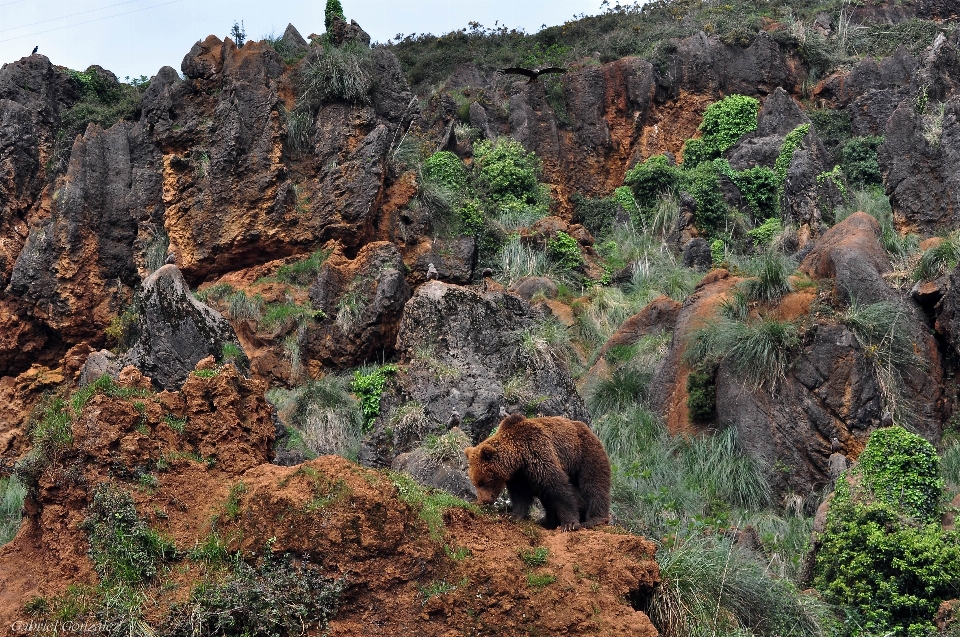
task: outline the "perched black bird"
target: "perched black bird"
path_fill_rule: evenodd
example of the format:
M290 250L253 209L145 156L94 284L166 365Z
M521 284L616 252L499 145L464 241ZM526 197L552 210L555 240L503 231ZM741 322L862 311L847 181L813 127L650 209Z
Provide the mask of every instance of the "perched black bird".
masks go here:
M165 260L165 264L175 264L176 262L176 253L174 252L169 252Z
M529 78L528 83L536 82L538 77L543 74L552 73L565 73L567 69L559 67L550 67L542 69L536 69L532 70L519 67L513 67L499 70L499 73L506 74L515 74L527 76Z
M449 428L458 427L461 423L461 418L459 412L456 410L452 410L450 420L448 424Z
M31 54L32 55L36 54L38 50L38 46L35 46Z
M833 437L831 440L831 453L842 453L843 449L842 445L837 437Z

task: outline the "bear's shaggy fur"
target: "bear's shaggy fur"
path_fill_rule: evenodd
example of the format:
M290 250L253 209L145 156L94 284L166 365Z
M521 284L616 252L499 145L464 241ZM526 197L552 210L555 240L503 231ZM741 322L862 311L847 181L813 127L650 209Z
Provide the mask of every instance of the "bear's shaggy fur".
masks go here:
M479 504L492 504L506 486L510 496L513 516L521 520L528 515L534 498L539 498L547 514L541 523L547 528L568 531L582 527L589 528L609 522L611 472L609 460L601 442L585 423L561 417L526 418L517 414L506 417L500 424L497 432L475 447L466 448L465 453L469 461L469 476L476 488Z

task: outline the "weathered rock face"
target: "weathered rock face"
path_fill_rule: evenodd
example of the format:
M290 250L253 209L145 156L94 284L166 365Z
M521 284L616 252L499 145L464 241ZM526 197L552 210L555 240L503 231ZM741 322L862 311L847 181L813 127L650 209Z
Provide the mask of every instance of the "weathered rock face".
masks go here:
M847 455L855 458L888 409L889 382L877 366L876 355L859 342L854 332L838 321L818 313L816 328L806 331L784 379L758 387L749 384L725 362L716 372L716 423L722 427L736 427L739 439L748 451L772 466L783 470L771 472L777 490L810 493L831 480L831 438L838 438ZM879 302L891 303L901 314L897 329L907 334L917 360L915 365L897 365L901 377L898 401L914 413L909 424L929 440L938 440L942 432L943 410L942 369L938 348L919 309L887 285L881 275L891 267L879 242L879 225L865 213L856 213L818 239L800 269L814 279L834 280L834 293L827 295L838 300L842 309L854 300L861 306ZM673 345L656 373L652 387L653 400L663 411L671 431L678 432L695 429L688 417L686 383L689 372L681 358L691 331L716 316L718 304L730 294L737 281L721 270L708 275L681 309L676 320ZM802 293L794 293L767 311L772 318L795 320L798 306L808 306L798 313L809 313L813 297L801 303Z
M152 380L155 386L170 390L178 388L186 379L199 361L209 356L222 358L224 345L231 344L240 349L240 344L229 322L217 312L194 298L176 266L166 264L145 280L137 300L138 316L133 332L133 344L120 360L120 366L133 365Z
M365 245L354 260L347 259L339 249L324 262L317 279L310 288L310 300L314 308L323 311L329 319L306 329L301 346L307 358L318 360L325 365L340 368L356 365L379 355L388 357L392 355L404 305L411 295L411 290L403 275L404 264L399 251L393 244L386 242L376 242Z
M121 122L106 132L93 124L75 144L67 172L54 193L50 218L33 228L13 268L8 291L30 305L32 315L68 342L98 338L110 321L131 300L133 289L140 281L134 258L134 247L140 222L162 214L160 207L161 186L159 174L160 156L144 137L140 126Z
M500 420L502 411L530 409L549 415L560 415L589 422L589 416L566 368L534 334L524 339L523 332L534 326L535 317L526 303L517 297L499 292L480 294L472 289L431 281L421 286L404 308L396 346L405 366L381 399L381 416L361 448L361 462L376 466L389 465L399 453L413 449L428 433L444 433L450 426L452 416L456 411L462 429L474 443L484 439ZM424 421L415 433L394 431L395 412L415 402L423 409Z

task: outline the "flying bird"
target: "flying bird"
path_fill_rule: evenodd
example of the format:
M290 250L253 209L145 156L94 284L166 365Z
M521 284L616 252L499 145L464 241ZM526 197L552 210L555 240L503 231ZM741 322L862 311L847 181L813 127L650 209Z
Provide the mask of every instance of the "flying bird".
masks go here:
M38 50L38 46L35 46L31 54L32 55L36 54Z
M542 69L527 69L519 67L511 67L509 68L499 70L498 72L502 74L514 74L523 75L529 78L528 83L534 83L540 75L550 73L563 73L567 72L567 69L559 67L550 67Z

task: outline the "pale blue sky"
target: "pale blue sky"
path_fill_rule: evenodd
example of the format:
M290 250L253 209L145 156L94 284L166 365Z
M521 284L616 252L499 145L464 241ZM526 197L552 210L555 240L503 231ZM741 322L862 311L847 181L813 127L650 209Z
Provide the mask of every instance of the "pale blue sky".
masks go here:
M281 35L289 21L305 36L323 32L325 0L0 0L0 63L14 61L30 53L35 45L55 63L79 70L96 63L114 72L120 78L154 75L164 64L179 69L183 57L195 42L212 33L225 38L234 22L243 20L248 39L259 39L271 33ZM430 32L438 35L467 26L471 20L489 27L498 22L533 33L543 25L558 25L580 14L594 15L600 12L600 0L341 0L347 19L355 19L377 41L384 42L399 33Z

